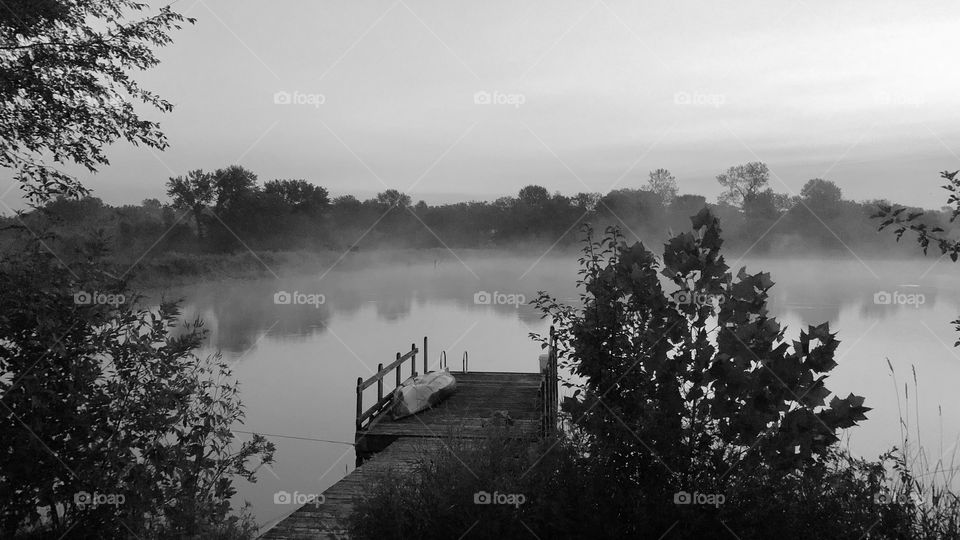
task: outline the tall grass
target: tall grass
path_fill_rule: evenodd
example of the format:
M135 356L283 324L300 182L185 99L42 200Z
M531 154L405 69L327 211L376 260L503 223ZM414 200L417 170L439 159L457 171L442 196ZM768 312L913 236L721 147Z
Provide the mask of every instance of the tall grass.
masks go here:
M937 457L933 459L923 444L920 419L919 392L915 366L911 366L913 392L911 397L910 386L905 382L903 386L903 402L900 398L900 387L893 364L887 358L887 363L892 377L899 415L899 422L901 446L893 449L890 453L894 461L891 493L905 503L909 510L913 536L921 539L960 538L960 497L957 492L960 467L956 464L960 447L960 433L949 448L944 451L942 407L938 405L939 445ZM910 410L911 398L913 402L913 418Z

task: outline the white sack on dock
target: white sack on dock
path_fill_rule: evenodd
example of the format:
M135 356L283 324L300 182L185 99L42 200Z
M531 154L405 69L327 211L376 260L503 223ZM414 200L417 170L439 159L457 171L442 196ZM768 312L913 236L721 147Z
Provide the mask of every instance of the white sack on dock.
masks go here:
M391 416L395 419L411 415L431 407L449 397L456 389L456 380L448 370L444 369L415 377L404 382L394 393L391 410Z

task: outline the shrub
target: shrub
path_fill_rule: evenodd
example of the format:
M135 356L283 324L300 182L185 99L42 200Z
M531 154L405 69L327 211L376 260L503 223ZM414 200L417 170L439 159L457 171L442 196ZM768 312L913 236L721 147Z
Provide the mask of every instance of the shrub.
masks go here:
M199 321L174 332L180 321L177 305L165 301L156 309L139 308L136 296L104 271L96 249L74 262L62 263L36 243L28 251L6 254L0 261L0 418L0 533L4 538L22 534L35 537L107 538L209 538L253 535L249 515L230 515L234 476L254 481L250 460L272 461L273 445L260 436L238 446L230 427L244 419L237 386L227 366L216 357L201 358L193 354L204 334Z

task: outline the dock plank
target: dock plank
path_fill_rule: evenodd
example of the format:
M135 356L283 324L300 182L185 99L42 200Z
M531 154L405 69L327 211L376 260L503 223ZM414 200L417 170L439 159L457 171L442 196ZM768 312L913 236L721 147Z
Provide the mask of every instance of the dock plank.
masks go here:
M512 427L520 436L535 439L539 434L542 412L538 401L542 377L540 373L482 372L452 372L457 381L457 392L436 407L396 421L383 414L357 433L358 444L378 439L386 446L324 492L324 504L308 504L296 510L260 536L266 540L336 539L348 538L348 520L356 500L387 470L409 472L422 460L449 450L443 439L454 435L465 438L481 437L485 426L494 421L490 416L496 411L506 411L513 421Z

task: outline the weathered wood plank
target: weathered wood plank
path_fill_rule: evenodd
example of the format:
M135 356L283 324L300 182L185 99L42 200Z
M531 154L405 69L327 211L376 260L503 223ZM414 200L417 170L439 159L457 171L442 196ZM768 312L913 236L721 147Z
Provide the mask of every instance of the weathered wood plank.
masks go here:
M523 437L537 438L541 425L541 407L538 401L542 375L537 373L480 372L453 372L459 388L448 400L434 408L403 419L393 420L382 414L357 433L357 439L380 440L387 446L324 492L325 502L320 505L308 504L296 510L260 537L267 540L347 538L347 521L355 503L384 471L409 472L422 460L450 450L442 439L454 435L465 438L482 436L483 427L496 421L490 417L494 411L506 411L513 421L511 430Z

